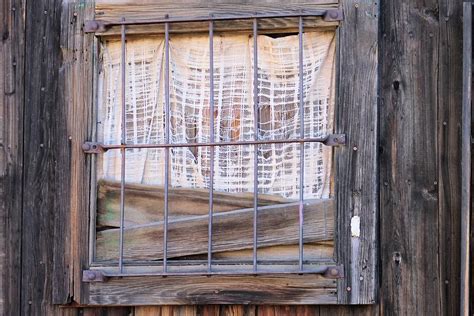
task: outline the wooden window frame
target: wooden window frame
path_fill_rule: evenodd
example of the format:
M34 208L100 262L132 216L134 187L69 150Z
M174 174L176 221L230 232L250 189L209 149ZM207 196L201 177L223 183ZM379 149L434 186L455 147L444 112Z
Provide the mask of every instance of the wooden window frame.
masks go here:
M107 282L82 282L82 271L90 267L91 250L89 244L92 218L89 212L93 203L89 193L95 180L92 169L95 159L93 155L84 155L81 145L94 137L96 132L93 119L96 115L93 105L97 97L95 90L96 71L97 39L94 34L84 33L84 21L96 19L109 20L123 16L145 17L146 12L170 12L172 1L163 1L159 4L135 5L108 4L108 0L101 0L96 2L79 2L67 3L63 9L61 39L64 61L62 72L65 87L62 97L68 107L68 126L70 145L70 186L66 188L70 201L70 212L62 212L61 220L68 229L65 248L69 250L62 261L55 263L53 301L58 304L73 301L82 305L146 305L169 304L371 304L376 302L378 283L377 257L378 253L377 134L377 94L378 2L371 0L342 0L338 3L332 0L305 1L297 0L291 7L279 6L278 11L284 10L297 11L308 7L315 8L340 7L343 11L344 19L337 28L337 78L348 78L344 80L337 79L335 121L335 133L346 134L347 145L335 149L335 187L337 207L335 229L335 264L344 266L344 277L337 280L326 278L320 275L302 275L214 276L170 276L110 278ZM195 11L188 6L186 12L209 15L211 11L232 9L237 15L236 8L258 12L266 8L258 5L216 4L212 9L196 6ZM187 14L178 10L175 14ZM193 4L199 1L189 0Z

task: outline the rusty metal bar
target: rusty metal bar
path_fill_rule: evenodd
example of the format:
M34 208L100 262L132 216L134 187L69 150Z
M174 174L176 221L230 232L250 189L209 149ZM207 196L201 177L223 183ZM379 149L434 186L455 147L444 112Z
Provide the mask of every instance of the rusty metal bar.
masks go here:
M126 26L122 24L121 31L121 52L122 56L121 61L121 107L122 111L121 116L121 143L124 147L126 144ZM125 179L126 157L126 148L122 147L121 150L121 178L120 201L120 224L119 247L119 269L122 273L123 269L123 250L124 228L125 200Z
M242 20L269 18L283 18L292 17L296 18L301 17L322 17L324 21L328 22L341 21L343 18L343 11L339 8L334 8L332 9L306 10L301 10L290 13L261 13L237 15L215 15L191 18L179 17L170 17L166 15L161 18L150 20L132 20L112 22L96 20L90 20L85 22L84 29L85 33L96 32L103 32L112 26L127 25L146 25L166 23L200 22L213 21Z
M165 168L164 191L164 206L163 239L163 272L167 273L167 261L168 239L169 194L169 152L170 148L165 148ZM169 68L169 24L165 22L165 74L164 72L165 80L165 122L164 126L165 130L165 143L168 144L170 143L170 109Z
M107 282L110 278L119 277L151 277L184 276L235 276L252 274L251 270L243 270L240 265L239 267L230 271L214 271L210 273L199 271L168 272L166 273L119 273L107 272L100 269L84 270L83 273L83 282ZM257 273L260 275L289 274L319 274L328 279L338 279L343 278L344 274L343 266L339 265L319 265L317 266L309 267L304 271L300 271L293 269L287 269L289 268L282 269L262 270Z
M236 265L240 265L251 270L253 262L252 258L232 259L219 259L214 257L212 261L214 268ZM154 268L161 273L160 269L162 265L162 261L150 261L146 259L140 260L136 260L132 258L124 259L125 269L133 269L141 267ZM187 259L185 260L177 258L168 258L168 268L177 267L198 266L206 268L207 266L207 257L202 259ZM258 264L262 267L271 267L282 266L294 268L298 266L295 260L290 258L286 259L272 259L270 258ZM335 265L336 262L327 258L325 259L316 259L312 260L305 259L304 263L311 267L325 265L323 266ZM115 269L115 267L110 265L112 261L102 261L98 262L93 262L93 269L105 269L106 271L110 271L110 269ZM134 264L128 268L127 263ZM208 273L204 270L199 270L203 273ZM213 271L219 271L219 269L215 269Z
M154 144L129 144L125 145L115 144L102 144L94 142L85 142L82 147L85 153L96 154L100 154L108 150L127 148L161 148L204 147L235 146L261 145L278 144L303 143L312 143L316 142L321 143L327 146L337 146L346 144L346 138L345 134L331 134L324 137L314 138L306 138L269 140L249 141L206 143L200 143Z
M253 61L254 73L254 83L253 87L254 105L254 140L258 142L259 129L258 131L259 117L259 111L258 88L258 20L255 18L253 21L253 45L254 43L253 53L254 63ZM257 272L257 258L258 236L257 232L258 226L258 144L254 144L254 204L253 239L253 266L254 272Z
M461 182L462 186L461 195L461 253L460 268L461 272L460 293L460 315L469 315L470 290L470 286L469 282L470 278L469 264L470 260L470 223L471 201L471 146L472 128L471 124L472 116L472 55L473 51L472 40L472 25L473 21L472 16L473 7L471 2L464 2L463 51L463 90L462 113L462 131L461 154Z
M215 134L214 127L214 55L213 51L214 29L213 21L209 21L209 54L210 62L209 66L210 88L209 94L210 116L209 114L210 122L210 142L214 143ZM214 147L210 147L210 163L209 202L208 234L208 258L207 269L209 273L212 271L212 239L213 231L212 233L213 215L213 202L214 180Z
M210 142L204 143L187 143L171 144L170 139L170 80L169 76L170 68L169 43L170 23L177 22L189 22L193 20L174 20L167 17L163 20L143 23L123 20L113 25L121 25L121 43L122 47L121 72L121 79L122 135L120 144L102 144L91 142L83 144L84 153L102 153L110 149L120 149L121 153L120 221L119 273L109 275L97 270L85 270L83 276L85 282L105 281L109 277L115 277L140 276L141 274L124 273L124 230L125 196L126 150L130 148L140 148L144 149L161 148L165 149L165 180L163 250L163 271L158 273L143 274L148 276L188 275L232 275L251 274L318 273L328 277L335 278L342 277L342 267L336 266L320 266L316 268L304 260L304 233L303 229L304 219L304 205L305 143L318 142L328 146L344 145L346 141L345 134L333 134L316 138L305 138L304 109L304 65L303 16L314 16L314 13L300 14L294 15L299 18L299 62L298 66L299 80L300 138L294 139L270 140L259 140L258 132L259 120L258 77L258 18L278 16L269 16L253 15L246 18L253 18L254 55L254 84L253 88L254 124L254 140L231 142L233 141L215 142L214 114L215 110L214 91L214 53L213 49L214 31L214 21L242 19L241 17L216 17L212 16L205 20L209 21L209 53L210 67L209 71L210 81L209 101L210 115ZM298 264L294 263L291 267L298 268L271 272L259 269L257 252L258 246L258 146L268 144L288 144L295 143L300 144L299 215L299 247ZM207 260L203 260L201 267L207 266L207 272L173 272L168 270L168 232L170 161L170 149L180 147L210 147L208 248ZM254 193L253 254L252 259L247 265L250 270L241 270L245 265L243 260L236 269L231 272L219 271L219 263L214 262L214 270L212 257L213 221L214 165L215 147L222 146L237 146L254 145ZM126 133L126 25L137 24L150 24L153 23L164 23L165 29L165 81L165 144L127 144ZM326 19L342 19L342 11L328 10L323 14ZM289 17L286 13L280 17ZM303 270L303 264L308 265Z
M303 232L304 216L304 175L305 167L304 165L305 161L304 157L305 153L304 143L300 143L300 164L299 199L299 265L300 271L303 271L303 263L304 251L303 238L304 230ZM304 90L303 92L304 86L303 75L304 77L303 52L304 48L303 43L303 17L299 16L299 31L298 35L299 41L299 98L300 124L300 138L304 140Z

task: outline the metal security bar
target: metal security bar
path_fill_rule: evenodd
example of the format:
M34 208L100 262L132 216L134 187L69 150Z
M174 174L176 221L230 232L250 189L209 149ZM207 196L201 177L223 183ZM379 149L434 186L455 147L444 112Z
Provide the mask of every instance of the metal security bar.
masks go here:
M184 23L214 21L245 20L253 19L286 18L293 17L297 18L302 17L322 17L324 21L328 22L339 21L343 20L343 15L342 10L338 8L332 9L308 10L302 10L292 13L285 13L281 14L275 13L258 13L245 15L241 14L237 15L233 14L226 14L220 15L214 14L208 17L187 18L177 17L170 17L168 14L163 17L152 20L133 20L133 19L114 22L95 20L86 21L84 27L84 32L88 33L99 32L103 32L113 26L126 25L147 25L169 23Z
M99 31L114 25L121 25L121 123L121 144L102 144L94 142L87 142L83 144L84 152L90 154L100 154L108 150L117 149L121 151L120 222L119 258L117 271L107 272L99 270L84 270L83 278L85 282L103 281L110 277L118 276L177 275L223 275L293 273L316 273L332 278L338 278L342 276L342 267L329 264L310 265L304 269L303 225L304 221L304 196L303 192L305 171L304 148L305 144L315 142L330 146L344 145L346 140L344 134L333 134L317 138L305 138L304 129L304 84L303 80L304 70L303 52L304 48L303 38L304 26L304 17L320 16L329 21L336 21L342 19L342 14L339 9L304 11L293 15L259 14L244 16L211 16L205 19L185 19L168 17L151 21L130 21L123 19L119 22L110 23L94 21L86 22L85 30L89 32ZM297 267L289 265L280 265L281 269L260 269L257 256L258 242L258 157L259 145L272 144L287 144L296 143L300 145L299 213L298 262ZM260 140L258 136L259 109L258 88L258 18L298 17L299 58L298 65L299 81L298 85L299 99L299 105L300 137L293 139L271 140ZM197 271L185 270L178 272L169 266L168 251L169 191L170 165L170 149L180 147L210 147L210 171L208 225L208 240L207 259L205 263L206 271ZM214 199L214 149L218 146L254 146L253 164L254 168L253 199L253 239L251 269L237 269L246 262L238 262L235 269L227 270L222 270L222 266L214 265L212 255ZM125 271L127 269L124 262L125 186L126 150L136 148L148 149L155 148L165 149L164 209L163 224L163 255L161 271L155 270L151 273L133 273ZM210 89L209 93L210 123L210 143L170 143L170 49L169 45L170 37L170 23L194 22L196 21L209 21L209 63ZM214 22L225 20L239 20L242 19L253 19L253 42L254 46L253 57L253 72L254 139L249 141L230 141L216 142L214 126L214 41ZM165 141L161 144L126 144L126 26L134 24L164 24L165 36L165 45L164 49L165 59L164 72L165 88ZM181 265L178 261L172 260L173 267Z

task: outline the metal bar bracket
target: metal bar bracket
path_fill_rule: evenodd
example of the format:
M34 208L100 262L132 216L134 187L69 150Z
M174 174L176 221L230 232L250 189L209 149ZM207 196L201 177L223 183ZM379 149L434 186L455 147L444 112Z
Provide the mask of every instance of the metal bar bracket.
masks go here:
M346 143L346 135L344 134L329 134L326 139L323 143L324 145L329 146L334 146L345 145Z
M108 29L109 29L111 25L108 22L96 20L87 20L89 21L85 21L83 29L84 32L87 33L104 32Z
M325 278L334 279L340 279L344 278L344 269L342 265L338 265L340 266L329 266L323 274L323 275Z
M103 147L103 145L99 143L95 142L85 142L82 146L83 152L89 154L99 154L103 153L108 150L107 149Z
M83 276L82 281L85 282L89 283L96 282L104 282L108 280L108 278L102 271L96 270L84 270L83 272Z
M339 8L335 9L331 9L327 10L323 16L323 20L326 22L341 21L343 20L343 10Z

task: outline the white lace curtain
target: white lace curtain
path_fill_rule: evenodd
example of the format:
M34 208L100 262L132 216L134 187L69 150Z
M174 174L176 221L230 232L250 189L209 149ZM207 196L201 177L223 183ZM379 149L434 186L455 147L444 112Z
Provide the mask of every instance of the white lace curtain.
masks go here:
M205 36L192 36L172 35L170 42L170 137L172 143L197 143L210 141L209 81L209 38ZM258 36L258 91L259 107L258 138L265 140L300 138L299 115L298 35L277 38ZM214 102L215 142L254 140L253 74L253 38L246 35L223 35L214 37ZM164 109L164 39L157 37L146 39L128 39L126 51L126 143L164 143L165 114ZM305 137L320 137L332 132L334 100L334 63L335 45L334 32L306 32L304 36L304 68L303 81ZM292 199L299 196L300 144L258 145L258 177L259 193L275 194ZM121 139L121 82L120 77L121 47L119 41L108 41L102 45L102 66L99 95L99 140L109 144L119 144ZM214 175L214 187L216 191L235 192L253 192L254 146L215 146ZM209 186L210 147L184 147L170 149L170 184L175 187L205 188ZM329 197L331 171L332 149L317 143L306 143L305 148L305 167L304 190L305 198ZM129 149L126 153L126 182L162 185L164 181L164 149ZM100 164L100 177L112 180L120 180L121 156L117 149L106 152Z

